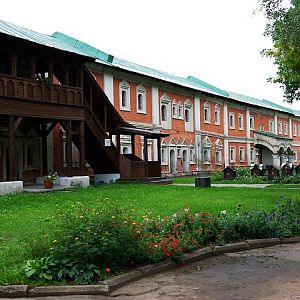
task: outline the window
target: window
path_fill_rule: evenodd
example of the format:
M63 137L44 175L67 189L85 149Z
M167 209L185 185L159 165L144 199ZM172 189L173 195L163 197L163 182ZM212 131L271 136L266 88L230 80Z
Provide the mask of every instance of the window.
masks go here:
M243 130L244 128L244 119L242 114L239 114L238 118L239 130Z
M164 103L161 107L161 120L164 121L162 122L167 121L167 107Z
M249 123L250 130L254 130L254 117L255 116L251 115L250 114Z
M269 120L269 131L270 133L274 133L275 132L274 125L274 120Z
M282 134L282 122L278 122L278 134Z
M231 112L229 114L229 125L230 129L235 129L235 113Z
M125 154L129 154L129 147L125 146L122 148L122 153Z
M137 88L137 112L140 113L146 113L146 90L143 85L138 85Z
M255 149L253 148L251 148L250 152L250 156L251 162L255 162Z
M162 148L161 151L161 162L162 164L166 164L168 163L167 154L167 150L166 148Z
M216 160L216 164L221 164L222 162L222 154L221 149L222 151L222 146L223 146L221 141L218 138L216 142L215 141L215 146L216 152L215 150Z
M230 162L236 162L236 150L235 146L231 146L230 149Z
M122 81L120 84L120 96L121 94L120 101L120 109L123 110L130 111L130 88L129 84L126 81Z
M245 160L245 151L244 147L240 147L239 150L239 158L240 162L244 162Z
M204 104L204 123L211 123L210 110L210 106L209 102L206 101Z
M286 121L284 124L284 135L288 135L288 124Z
M172 114L173 118L177 118L178 116L178 110L176 100L173 100L172 105Z
M204 149L203 152L203 163L210 163L210 149Z
M183 106L181 102L179 102L178 105L178 117L179 119L183 119Z
M300 136L300 124L298 124L298 136Z
M185 130L188 131L193 131L193 125L192 108L192 102L190 100L186 100L184 104L184 112L185 126Z
M215 125L220 125L220 108L218 104L216 104L215 107L214 113L214 117Z
M293 136L297 136L297 128L296 124L293 124Z
M193 162L191 163L195 162L195 150L194 146L191 146L189 153L191 155L189 156L190 162Z
M162 128L166 129L170 129L172 128L171 105L171 100L166 93L161 98L160 100L161 104L160 110L161 116L161 122Z

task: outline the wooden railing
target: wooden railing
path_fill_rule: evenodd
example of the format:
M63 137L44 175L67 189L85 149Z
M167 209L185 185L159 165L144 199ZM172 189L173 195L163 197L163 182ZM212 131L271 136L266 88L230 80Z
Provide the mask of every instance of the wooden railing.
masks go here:
M33 100L43 102L55 103L71 105L75 105L82 106L82 89L77 87L72 87L63 85L59 85L40 80L32 80L24 78L18 78L8 75L4 74L0 74L0 97L2 96L16 98Z
M136 160L130 159L130 155L120 155L120 169L121 179L139 179L147 177L146 174L146 162L142 160L138 159Z

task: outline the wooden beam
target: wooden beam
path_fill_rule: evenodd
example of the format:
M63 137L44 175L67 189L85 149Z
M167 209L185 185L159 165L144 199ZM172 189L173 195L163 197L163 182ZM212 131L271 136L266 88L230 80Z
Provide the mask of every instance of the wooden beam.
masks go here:
M8 167L8 178L6 178L10 181L14 181L16 179L15 176L15 152L14 129L15 125L14 122L14 118L13 116L9 116L8 125L8 159L7 163Z
M57 122L55 120L48 128L46 131L46 136L48 136L54 128L56 126Z
M80 171L81 175L85 175L85 142L85 138L84 129L85 131L84 125L84 121L80 121L80 126L79 130L80 130L79 134L80 146Z
M135 155L135 135L131 135L131 142L132 154Z
M66 130L66 151L67 169L67 176L70 177L73 175L72 172L72 142L71 125L71 120L70 120L65 123L67 123Z
M148 161L148 144L147 146L148 142L148 139L145 135L144 138L144 159L147 163Z
M41 129L42 147L42 175L44 176L48 174L48 159L47 142L47 125L44 123L41 124Z
M158 137L157 140L157 157L158 161L160 164L161 166L161 144L160 137Z
M23 117L19 117L15 120L17 121L14 121L14 130L16 130L20 124L21 120L22 122Z
M107 108L105 105L104 110L104 131L107 132Z

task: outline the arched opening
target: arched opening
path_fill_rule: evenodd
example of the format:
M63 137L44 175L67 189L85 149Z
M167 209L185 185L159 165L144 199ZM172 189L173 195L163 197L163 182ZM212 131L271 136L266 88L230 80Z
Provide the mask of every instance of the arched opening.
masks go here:
M185 109L185 122L190 122L190 113L189 109Z
M11 74L11 61L9 56L5 51L1 50L0 51L0 73L7 74Z
M175 150L173 149L171 150L170 151L170 173L175 174L176 174L176 157Z
M129 148L125 146L124 148L123 146L122 152L123 150L123 154L129 154Z
M40 60L36 62L35 67L35 76L36 80L41 80L47 78L48 78L49 74L48 69L48 67L45 61L41 60Z
M76 68L74 67L70 67L68 73L68 85L72 86L76 86L80 85L78 83L78 72Z
M162 104L164 105L161 105L161 120L163 121L167 121L167 109L166 105Z
M142 94L138 94L138 110L142 111L143 109L144 111L143 104L143 95Z
M53 67L53 77L52 81L57 84L64 85L65 85L65 77L64 70L63 66L59 64L55 64Z
M262 164L264 168L265 167L268 165L277 165L273 157L273 152L267 147L263 145L259 144L260 145L255 145L255 147L257 150L257 159L256 163L258 164Z
M125 90L122 90L121 99L121 101L122 107L126 107L127 105L127 94Z
M184 173L189 172L189 165L188 154L187 150L183 150L182 154L183 158L183 171Z
M31 78L31 65L29 60L25 57L18 57L17 62L17 76L25 78Z

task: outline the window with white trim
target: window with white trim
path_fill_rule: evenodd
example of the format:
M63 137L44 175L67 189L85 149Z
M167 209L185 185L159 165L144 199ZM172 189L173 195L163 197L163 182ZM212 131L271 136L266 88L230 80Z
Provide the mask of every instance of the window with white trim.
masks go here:
M254 130L254 116L252 115L250 115L249 120L249 124L250 130Z
M278 134L282 134L282 123L280 120L278 123Z
M254 164L255 160L255 153L256 155L255 150L256 149L252 148L250 150L250 158L251 162L253 162Z
M192 102L190 100L186 100L184 104L184 112L185 126L185 130L188 131L193 131L193 109Z
M173 100L172 105L172 117L174 118L178 118L178 109L176 100Z
M298 124L298 135L300 138L300 124Z
M235 129L235 114L234 112L230 112L229 115L229 125L230 129Z
M161 120L162 122L166 122L167 120L167 106L166 104L162 104L161 107Z
M243 130L244 128L244 118L243 114L239 114L238 116L238 120L239 130Z
M163 164L167 164L168 162L168 152L166 147L162 147L161 150L161 163Z
M210 104L207 100L204 104L204 123L211 123L210 105Z
M245 148L244 147L240 147L239 150L239 158L240 162L244 162L245 160Z
M206 164L210 164L211 162L211 146L212 144L209 138L206 136L203 140L202 144L203 146L203 163Z
M194 163L196 161L195 148L194 146L190 146L190 152L189 150L190 157L189 158L191 163Z
M284 122L284 135L288 135L288 123L286 122Z
M160 110L161 116L161 122L162 128L167 129L171 129L172 127L171 108L171 100L166 93L161 98L160 100L161 104Z
M297 127L295 123L293 125L293 136L297 136Z
M146 112L146 90L144 86L142 85L138 85L137 88L137 112L145 114Z
M236 162L236 147L234 146L230 146L230 161L231 163Z
M178 105L178 117L179 119L183 119L183 106L181 102L179 102Z
M275 131L274 124L274 120L272 119L273 120L269 120L269 131L270 133L274 133Z
M130 111L130 86L126 81L122 81L120 84L120 110Z
M214 119L215 125L220 125L220 107L217 103L215 106L214 113Z
M218 165L222 164L222 146L223 146L221 141L218 139L215 144L215 150L216 148L215 152L216 164Z

